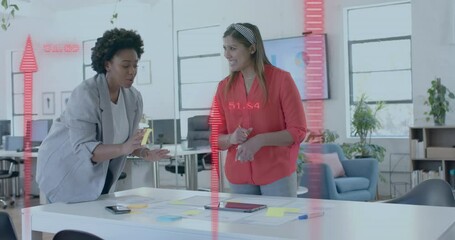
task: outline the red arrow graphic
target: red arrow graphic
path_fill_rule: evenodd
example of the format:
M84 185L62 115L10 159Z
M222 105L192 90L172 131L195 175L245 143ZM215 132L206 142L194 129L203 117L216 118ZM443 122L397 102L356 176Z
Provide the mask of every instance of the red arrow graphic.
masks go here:
M33 94L33 73L37 71L38 69L36 60L30 35L27 38L25 47L23 55L20 66L20 71L24 73L24 116L23 120L24 132L24 196L24 203L25 207L30 207L30 198L32 178L31 166L32 162L32 155L31 151L32 147L31 136L31 126L33 106L32 100Z

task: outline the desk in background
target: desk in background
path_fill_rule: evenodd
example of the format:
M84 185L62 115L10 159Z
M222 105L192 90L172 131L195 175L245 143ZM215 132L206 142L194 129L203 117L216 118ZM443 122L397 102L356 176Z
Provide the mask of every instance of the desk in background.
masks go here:
M135 186L140 185L156 188L160 188L159 162L151 162L143 160L137 157L130 157L125 167L125 170L130 181L127 185ZM204 148L191 150L185 150L179 145L167 144L162 146L161 148L169 150L171 156L179 157L183 157L185 164L185 182L187 190L198 190L198 162L197 158L198 154L210 153L212 149L208 148ZM132 180L135 176L132 171L135 165L148 168L149 169L141 169L141 173L147 174L147 176L143 176L143 182L141 182L142 177L137 181Z
M218 239L291 239L342 240L346 239L353 240L382 240L389 239L412 240L426 240L433 239L446 240L442 235L453 227L455 219L455 208L406 205L332 200L321 200L243 195L220 193L219 198L256 198L260 201L276 201L289 200L290 204L285 204L280 207L295 206L312 206L324 210L324 216L307 220L293 220L280 225L262 225L220 221L217 226ZM22 209L22 239L40 239L43 232L55 233L64 229L74 229L90 232L106 239L212 239L212 222L205 220L186 218L173 222L161 222L156 220L160 215L153 213L145 214L140 212L131 214L119 215L114 215L104 209L116 197L138 195L168 201L173 201L195 196L210 196L209 192L147 188L140 188L119 192L104 196L98 201L70 204L58 203ZM201 209L200 211L210 211Z
M197 190L198 188L197 183L198 179L197 174L198 174L197 167L197 155L203 153L208 153L212 150L210 148L206 148L191 150L186 150L182 149L180 145L168 144L170 145L163 145L163 148L169 150L171 155L178 156L183 156L185 161L185 176L186 186L188 190ZM44 205L47 201L44 196L44 194L40 192L34 176L36 172L36 161L32 161L32 171L33 175L32 182L32 195L40 195L40 203ZM154 162L149 165L151 168L152 175L152 179L149 186L157 188L159 187L159 169L158 162ZM19 163L24 157L24 152L8 151L0 150L0 157L10 157L16 159ZM33 151L31 156L35 160L37 159L38 153ZM130 158L129 160L135 161L140 158ZM128 177L132 178L135 176L132 174L128 174ZM222 174L224 170L220 171L221 177L223 179ZM220 164L220 169L222 169L222 164ZM220 182L223 182L221 179Z
M38 185L35 179L36 169L36 161L38 154L37 152L32 152L31 155L33 161L32 162L32 184L31 194L35 196L41 195L39 190ZM7 157L15 159L19 164L21 164L20 163L22 159L23 161L25 152L10 151L0 150L0 157ZM20 187L23 187L21 186L17 186L15 190L15 191L19 191L14 193L16 196L20 196ZM23 171L19 171L19 178L25 179L24 178L24 173ZM46 203L46 200L40 198L40 203L42 204Z

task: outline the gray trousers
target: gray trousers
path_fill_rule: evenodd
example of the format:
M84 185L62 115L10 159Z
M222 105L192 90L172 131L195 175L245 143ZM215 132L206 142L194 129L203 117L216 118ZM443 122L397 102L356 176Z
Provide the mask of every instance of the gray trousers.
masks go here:
M262 195L271 196L295 197L297 197L297 177L295 172L289 176L280 179L276 181L269 184L263 185L241 184L236 184L230 183L230 187L231 193L240 194Z

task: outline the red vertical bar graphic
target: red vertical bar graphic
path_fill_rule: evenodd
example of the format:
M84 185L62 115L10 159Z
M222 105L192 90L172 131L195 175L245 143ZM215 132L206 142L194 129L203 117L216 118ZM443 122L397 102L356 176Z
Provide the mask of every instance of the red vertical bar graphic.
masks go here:
M31 141L31 132L32 110L33 88L32 73L24 73L24 116L23 120L24 132L24 203L25 207L30 207L30 200L32 175L31 168L32 155L31 150L32 146Z
M323 35L325 30L324 23L324 0L304 0L304 31L313 33L305 38L304 50L309 58L305 71L305 95L310 99L306 103L306 110L307 126L309 130L318 132L324 130L324 104L322 99L324 98L324 75L326 70L324 64L326 55L325 52L325 44L323 40ZM320 195L322 171L321 167L311 168L311 173L305 173L309 178L309 186L307 186L311 199L311 207L316 208L320 207ZM311 223L310 239L323 239L323 235L321 223L321 218L315 218ZM318 156L312 161L321 162L322 160L321 156ZM321 145L315 145L310 147L321 149Z
M38 70L32 44L31 38L29 35L26 40L26 44L20 66L20 71L24 73L24 117L23 121L24 133L24 184L25 182L24 190L24 202L26 208L30 206L29 198L31 191L31 175L32 177L31 170L31 125L33 105L32 101L33 97L33 73Z
M219 171L223 171L223 169L219 169L219 160L220 162L219 153L219 148L218 144L219 130L221 124L221 120L218 103L215 96L214 98L211 110L209 119L209 123L211 130L210 141L211 145L212 159L211 182L211 199L210 204L213 206L217 205L219 201L219 187L220 175ZM218 240L218 222L219 224L218 211L216 210L211 210L211 214L212 240Z
M33 109L33 73L38 70L32 44L31 37L27 36L26 42L24 51L20 66L20 70L24 75L24 107L23 129L24 137L24 174L23 172L24 180L24 207L30 207L31 186L32 180L31 163L32 165L32 151L31 153L32 144L31 140L32 128L31 124ZM30 214L28 210L24 212L26 220L30 218ZM28 221L26 221L26 225L21 228L31 229Z

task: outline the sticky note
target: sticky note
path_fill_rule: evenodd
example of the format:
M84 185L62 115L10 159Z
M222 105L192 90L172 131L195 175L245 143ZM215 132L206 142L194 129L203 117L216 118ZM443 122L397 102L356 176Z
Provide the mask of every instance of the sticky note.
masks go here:
M149 137L151 130L150 128L146 128L145 131L141 144L142 145L148 144L147 143L147 141Z
M148 206L148 204L131 204L127 206L129 209L138 209L147 208Z
M268 207L266 214L266 216L271 217L283 217L285 213L299 213L300 211L300 209L298 208L290 208L272 207Z
M160 216L155 219L159 222L171 222L176 221L182 219L182 217L181 216L173 215L163 215L165 216Z
M291 213L300 213L300 209L298 208L284 208L284 212Z
M185 213L183 214L187 215L192 216L200 214L200 210L188 210L183 212Z
M272 207L268 207L267 209L266 216L271 217L282 217L284 216L284 212L285 212L283 208Z

